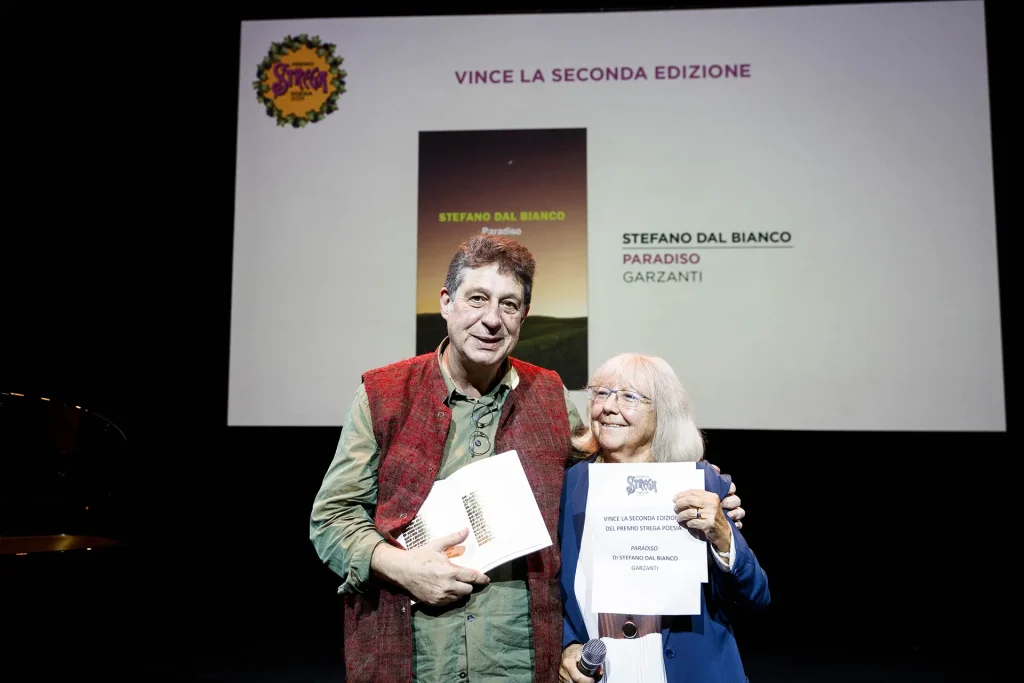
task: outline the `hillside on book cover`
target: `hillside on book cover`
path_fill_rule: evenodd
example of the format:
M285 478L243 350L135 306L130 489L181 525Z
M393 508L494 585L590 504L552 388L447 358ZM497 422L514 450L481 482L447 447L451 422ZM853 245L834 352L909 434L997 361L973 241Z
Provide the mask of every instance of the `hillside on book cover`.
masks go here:
M588 377L587 312L587 226L586 129L531 129L527 130L440 131L420 132L417 267L417 354L433 351L447 334L446 324L439 311L439 298L450 261L460 243L476 234L497 234L516 239L529 248L537 262L531 306L512 356L558 372L568 389L582 389Z

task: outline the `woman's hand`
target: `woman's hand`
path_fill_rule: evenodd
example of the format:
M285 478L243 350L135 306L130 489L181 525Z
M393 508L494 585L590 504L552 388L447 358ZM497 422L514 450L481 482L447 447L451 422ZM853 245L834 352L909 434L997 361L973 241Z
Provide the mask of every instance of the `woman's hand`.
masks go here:
M579 671L577 663L580 659L583 645L578 643L573 643L566 647L563 651L562 659L559 672L559 683L594 683L598 678L586 676Z
M679 524L693 530L702 532L708 541L714 544L717 549L723 552L729 552L731 543L731 533L728 521L721 506L721 502L716 494L700 489L691 489L677 494L674 498L675 510Z

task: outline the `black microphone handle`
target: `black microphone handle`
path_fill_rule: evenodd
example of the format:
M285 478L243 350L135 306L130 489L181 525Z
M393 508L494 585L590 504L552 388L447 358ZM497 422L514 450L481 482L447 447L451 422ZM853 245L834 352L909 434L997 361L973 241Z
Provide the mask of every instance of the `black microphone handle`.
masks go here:
M577 667L580 672L584 675L589 677L593 677L596 672L597 668L590 670L586 667L581 659L577 661Z

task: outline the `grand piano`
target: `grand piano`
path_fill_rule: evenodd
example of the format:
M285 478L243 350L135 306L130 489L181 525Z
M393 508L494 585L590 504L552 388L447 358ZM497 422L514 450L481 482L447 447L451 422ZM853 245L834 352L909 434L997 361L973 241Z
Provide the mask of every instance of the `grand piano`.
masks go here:
M129 443L121 429L110 420L86 407L43 397L0 391L0 613L5 634L5 651L0 678L17 671L27 676L7 680L36 680L59 671L107 675L132 652L141 614L137 588L144 579L134 559L128 500L131 469Z

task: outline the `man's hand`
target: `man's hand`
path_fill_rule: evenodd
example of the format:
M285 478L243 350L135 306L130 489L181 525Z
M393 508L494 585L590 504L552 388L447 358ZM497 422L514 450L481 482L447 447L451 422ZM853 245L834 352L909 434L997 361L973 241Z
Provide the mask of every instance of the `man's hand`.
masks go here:
M600 667L598 670L598 677L588 677L581 673L577 667L577 663L580 659L583 646L577 642L569 645L563 650L563 654L559 672L559 683L595 683L600 675Z
M382 543L375 548L371 560L371 568L375 573L407 590L416 600L431 605L444 605L455 601L471 593L475 585L487 585L490 578L478 571L452 564L446 551L467 539L470 530L463 530L429 542L421 547L408 551Z
M745 516L745 511L741 506L741 501L736 492L736 484L731 480L727 497L721 501L721 506L726 512L729 518L733 520L737 529L742 529L743 525L742 520ZM709 463L720 475L721 473L720 468L714 464Z

